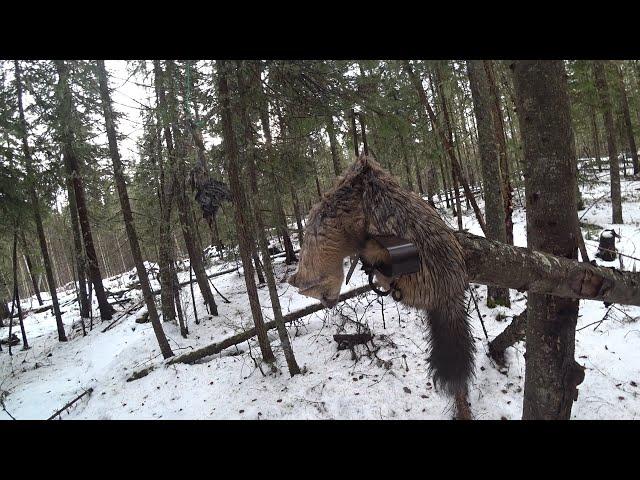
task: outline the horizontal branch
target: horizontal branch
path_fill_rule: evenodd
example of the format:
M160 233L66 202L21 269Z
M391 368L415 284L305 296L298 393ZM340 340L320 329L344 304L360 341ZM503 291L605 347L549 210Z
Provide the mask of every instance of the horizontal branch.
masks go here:
M481 237L465 232L453 232L463 248L470 281L476 283L501 287L567 298L597 300L614 303L640 306L640 274L618 270L614 268L597 266L590 263L564 258L526 248L513 246Z
M470 282L509 288L513 289L568 298L598 300L614 303L640 305L640 274L620 271L613 268L596 266L589 263L559 257L521 247L516 247L465 232L453 232L463 248ZM248 340L256 335L255 327L221 341L170 359L166 364L183 363L191 363ZM284 315L284 322L288 323L326 308L321 304L317 303ZM345 293L339 297L339 303L369 291L371 287L367 284ZM264 324L267 330L276 328L275 320Z

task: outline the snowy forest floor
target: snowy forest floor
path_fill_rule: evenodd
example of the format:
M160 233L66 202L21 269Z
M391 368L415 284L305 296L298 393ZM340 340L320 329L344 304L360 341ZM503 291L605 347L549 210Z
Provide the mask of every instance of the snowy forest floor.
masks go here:
M452 401L436 391L428 374L426 324L422 316L386 298L381 302L372 292L292 323L288 329L297 361L307 372L290 379L276 332L270 332L279 370L274 373L256 363L260 353L255 339L207 358L194 365L178 364L165 367L150 323L135 323L144 310L125 316L103 334L106 323L97 322L85 338L78 323L78 309L73 289L58 292L69 342L58 343L52 310L26 316L24 323L31 348L24 352L18 344L9 357L6 344L0 354L0 419L45 419L88 388L94 389L61 415L61 419L451 419L454 411ZM575 419L634 419L640 416L640 308L620 305L605 307L602 302L581 301L576 338L576 359L587 371L571 416ZM524 384L524 345L521 341L506 351L507 368L500 368L488 357L488 345L473 302L468 300L477 346L476 373L469 395L475 419L520 419ZM219 317L208 316L196 282L194 288L200 324L195 325L189 286L182 289L181 294L190 334L182 339L177 324L162 323L175 355L215 342L253 326L241 270L211 279L215 286L231 303L224 303L217 294ZM589 186L581 185L586 208L579 212L589 256L593 260L602 228L612 228L607 171ZM622 181L624 224L613 227L621 235L616 248L627 256L640 257L640 181ZM486 308L486 286L472 284L490 340L500 333L526 306L526 294L511 290L512 307ZM274 262L283 314L316 302L297 294L284 280L296 267L287 267L281 258ZM355 322L366 325L374 335L374 347L357 346L355 360L350 350L338 350L332 335L342 330L353 332L360 326ZM516 245L526 246L526 221L519 194L515 191L514 236ZM121 290L136 279L135 270L106 280L108 290ZM273 319L266 285L260 285L259 290L265 321ZM482 234L471 210L464 212L463 227L476 234ZM344 292L367 282L358 269ZM132 373L150 366L155 367L146 377L127 382ZM214 260L207 273L228 269L232 265ZM457 222L450 211L439 212L454 229ZM625 270L638 269L633 258L623 257ZM125 294L135 303L141 301L140 289ZM37 304L32 297L23 301L25 309ZM599 264L620 267L619 260L604 262L597 260ZM178 273L181 282L189 279L189 270ZM117 318L131 303L118 306ZM0 338L7 338L8 329L0 327ZM19 325L12 330L20 336ZM154 279L151 287L160 288Z

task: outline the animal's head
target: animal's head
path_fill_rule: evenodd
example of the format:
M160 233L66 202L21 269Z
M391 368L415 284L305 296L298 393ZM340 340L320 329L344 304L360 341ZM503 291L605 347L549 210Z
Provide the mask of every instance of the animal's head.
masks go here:
M304 234L304 242L301 249L298 270L288 278L288 283L299 289L300 294L318 299L328 308L336 305L344 277L343 262L344 258L355 253L366 237L366 229L362 203L363 183L363 174L371 168L379 168L376 162L368 157L362 156L352 164L338 180L333 188L325 193L322 199L310 210Z

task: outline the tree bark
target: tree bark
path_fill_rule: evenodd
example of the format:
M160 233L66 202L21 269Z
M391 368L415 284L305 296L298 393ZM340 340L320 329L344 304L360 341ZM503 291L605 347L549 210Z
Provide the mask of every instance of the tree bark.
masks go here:
M600 142L596 116L596 111L594 106L590 106L590 119L594 152L597 167L600 172L602 171L602 162L600 152Z
M77 273L78 277L78 296L80 311L80 316L83 322L90 317L90 311L91 307L88 298L86 283L86 265L83 252L81 234L77 214L77 208L74 190L70 179L67 179L67 184L68 200L71 222Z
M271 259L268 249L268 243L265 232L265 226L262 218L260 196L258 187L256 166L254 158L255 154L253 133L248 110L247 83L242 72L242 64L238 61L237 70L240 99L240 112L244 135L244 149L249 175L252 202L251 209L253 213L256 227L255 231L264 264L264 272L267 284L277 329L290 375L293 376L300 373L300 369L296 361L287 331L283 321L280 302L272 267Z
M518 61L513 64L514 80L526 168L525 181L528 243L532 248L577 261L578 244L576 238L577 224L575 151L565 68L562 61ZM528 295L526 336L527 342L525 358L526 364L523 411L523 419L570 419L573 401L577 398L577 385L581 382L578 373L583 371L574 358L576 325L580 301L574 299L552 297L529 291Z
M411 191L414 191L414 187L412 179L412 174L408 155L406 146L403 135L399 128L396 128L396 131L400 146L401 153L405 170L407 181L408 186ZM422 188L420 188L420 193L422 193ZM420 179L418 171L418 180Z
M500 155L499 147L496 137L495 117L492 113L492 101L488 78L484 66L484 62L480 60L472 60L467 62L468 75L471 89L478 134L478 140L484 187L485 203L486 237L492 240L508 243L507 239L503 190ZM488 287L487 296L487 306L503 305L510 306L509 289Z
M624 83L624 77L621 65L614 65L616 76L618 93L621 101L622 112L624 121L628 144L631 151L633 170L633 174L636 175L639 173L638 166L638 153L633 131L627 94Z
M40 210L39 200L35 186L35 173L33 169L33 161L28 142L28 135L26 119L25 120L22 98L22 84L19 63L17 60L14 62L17 87L18 106L21 129L22 143L22 147L25 158L27 171L29 178L29 193L40 247L48 285L52 302L54 315L55 317L59 341L67 341L66 335L62 321L57 294L54 272L48 248L43 226Z
M488 85L489 93L492 98L493 129L499 154L501 189L505 214L504 217L506 236L506 242L513 245L513 222L512 218L513 206L512 195L513 191L510 180L510 174L509 163L507 154L506 141L502 111L500 105L500 97L494 74L493 63L487 60L483 61Z
M455 156L453 149L454 144L453 139L453 135L447 107L447 99L444 92L440 68L437 68L435 74L438 96L441 105L440 105L444 119L444 127L443 136L447 141L451 148L451 155ZM459 231L463 230L462 216L459 184L462 180L461 175L461 171L455 167L451 159L451 175L455 199L455 214L457 221Z
M592 65L602 113L607 137L607 146L609 158L610 172L610 180L612 211L612 223L617 224L623 223L619 166L618 156L615 141L615 134L611 103L609 90L605 72L606 61L594 61Z
M98 261L89 220L84 188L78 162L74 148L73 130L70 122L74 109L69 82L69 69L64 60L56 60L55 63L57 72L59 76L58 91L60 106L61 137L65 167L68 175L72 180L77 206L79 221L83 235L83 239L88 262L88 270L96 295L102 320L110 320L115 310L108 302L102 280L102 276L98 265Z
M157 161L160 171L158 194L160 202L160 216L158 228L159 237L158 254L159 280L161 287L161 308L164 322L175 322L174 284L172 275L173 249L171 234L171 212L175 189L175 177L173 173L175 162L175 154L171 130L166 119L168 112L164 81L164 73L158 60L154 60L153 64L154 74L154 84L157 104L156 113L157 128L163 131L168 159L167 164L168 172L164 167L162 156L162 145L159 130L156 135L156 149Z
M116 130L113 115L111 99L109 91L107 74L104 61L97 60L97 69L103 110L110 154L112 160L113 172L128 240L148 313L155 335L164 358L172 357L173 353L161 325L141 252L133 218L126 184L124 171L117 144Z
M282 203L281 192L279 187L280 183L276 177L272 160L272 150L273 140L270 126L269 115L269 107L268 100L260 83L261 67L258 60L253 64L254 68L253 80L257 85L256 87L258 92L260 121L266 141L266 151L269 167L269 177L271 184L275 191L273 197L273 208L276 218L276 229L277 233L283 240L283 245L286 253L285 264L290 265L298 260L295 254L293 245L288 230L288 224Z
M233 128L233 120L231 111L229 90L227 79L228 66L227 61L221 60L216 62L218 67L217 78L218 93L221 104L221 119L223 130L223 138L230 188L232 194L235 220L240 254L244 271L245 282L252 314L258 337L263 360L270 363L276 360L268 340L258 296L251 259L251 244L252 240L245 215L248 208L247 201L239 179L238 156L238 149Z
M14 302L17 307L18 316L22 339L23 346L23 350L29 349L29 345L27 339L23 321L23 314L19 294L17 273L18 269L17 254L17 240L18 234L16 229L13 236L13 255L12 259L13 267L14 300ZM9 350L11 353L11 333L9 333ZM8 321L12 322L11 317Z
M43 304L36 276L30 256L28 252L28 245L25 236L24 231L20 230L20 237L21 243L23 250L23 254L24 258L30 278L33 287L34 293L37 299L39 305L42 306Z
M338 152L338 144L337 140L333 120L333 118L330 114L327 118L327 131L329 138L330 148L334 173L336 177L340 175L342 170L340 164L340 158Z
M426 110L434 129L439 135L444 146L445 150L451 161L453 170L456 172L456 176L460 179L467 198L471 204L481 229L484 233L486 229L483 217L466 180L462 177L460 165L455 155L453 146L442 129L439 126L434 113L429 103L423 86L419 78L415 73L409 61L404 60L404 67L409 76L414 87L418 94L421 103Z

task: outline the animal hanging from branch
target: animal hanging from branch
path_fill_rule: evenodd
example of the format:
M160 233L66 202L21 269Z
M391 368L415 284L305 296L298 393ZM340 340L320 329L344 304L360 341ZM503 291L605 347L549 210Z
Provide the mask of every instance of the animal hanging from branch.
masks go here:
M200 205L203 213L203 218L211 225L223 201L232 201L231 192L225 183L211 178L208 172L204 144L201 132L197 125L192 119L188 119L187 125L191 134L192 139L196 148L196 164L191 173L191 187L196 192L195 199Z
M471 418L467 400L467 389L473 373L475 347L470 322L464 305L468 279L462 248L451 231L430 205L416 194L406 190L372 158L362 155L345 172L335 185L310 211L298 269L289 279L289 283L299 289L299 293L318 299L327 307L333 307L337 303L344 278L343 261L346 256L358 256L377 283L388 291L395 292L394 299L428 313L430 331L430 349L429 364L435 383L456 400L457 418ZM393 264L390 251L395 244L410 254L413 245L417 256L417 267L413 269L410 260L407 268L394 271L383 267Z

